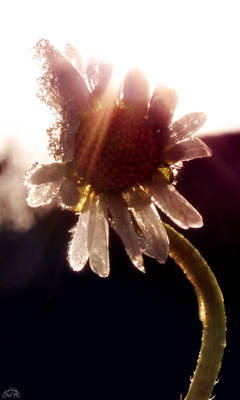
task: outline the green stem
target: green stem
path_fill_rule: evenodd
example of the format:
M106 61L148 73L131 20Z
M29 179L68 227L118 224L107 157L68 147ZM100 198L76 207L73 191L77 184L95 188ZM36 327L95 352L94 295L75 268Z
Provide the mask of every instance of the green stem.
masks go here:
M197 250L193 247L189 241L167 224L164 224L170 241L170 255L182 269L193 286L195 290L197 297L199 309L199 317L203 325L202 342L197 364L191 384L185 400L209 400L218 375L221 365L224 349L226 345L226 320L223 297L215 277L206 262Z

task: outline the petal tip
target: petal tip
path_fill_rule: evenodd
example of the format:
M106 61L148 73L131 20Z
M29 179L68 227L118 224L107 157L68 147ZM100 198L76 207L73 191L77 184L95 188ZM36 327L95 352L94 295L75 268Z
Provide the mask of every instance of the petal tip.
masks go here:
M143 265L135 264L134 264L140 272L145 273L146 273L145 267Z
M195 220L193 220L193 221L189 223L189 228L200 228L204 225L202 216L195 210L195 213L198 213L196 214L195 215Z
M203 227L204 224L202 218L197 224L196 222L193 226L192 224L192 228L199 228Z
M142 109L146 108L149 100L149 85L148 81L142 72L139 69L135 68L128 71L125 77L123 88L124 101L127 105L136 107L142 110Z
M197 115L198 114L198 118L200 122L201 120L201 126L206 122L207 118L207 114L203 112L200 112L195 114Z
M158 263L161 264L165 264L168 258L169 254L169 249L167 253L164 257L165 258L161 258L155 257Z
M70 268L72 271L77 273L78 272L82 271L82 270L84 266L82 264L81 266L75 265L77 266L71 265L70 260L69 263Z
M111 271L107 271L103 273L97 273L98 276L102 278L107 278L109 276L110 272Z
M206 153L206 157L212 157L213 153L212 149L210 149L207 145Z

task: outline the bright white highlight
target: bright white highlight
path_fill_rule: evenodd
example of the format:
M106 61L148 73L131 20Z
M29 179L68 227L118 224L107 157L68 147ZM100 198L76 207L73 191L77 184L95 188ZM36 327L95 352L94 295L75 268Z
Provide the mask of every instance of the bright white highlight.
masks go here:
M149 79L152 87L158 82L177 88L179 95L179 105L176 112L176 118L191 111L204 111L208 116L207 122L201 132L214 132L240 128L239 99L240 86L239 71L239 22L238 1L205 0L199 1L189 0L160 2L152 0L144 1L125 1L99 0L77 1L69 0L64 2L43 0L38 2L16 1L4 2L0 27L1 32L1 72L0 76L1 100L1 122L0 133L2 138L10 135L21 141L34 159L45 158L39 154L46 148L46 130L50 114L35 96L37 89L36 79L39 74L37 63L32 60L30 50L40 38L45 37L62 50L66 42L70 42L77 47L84 57L97 56L112 62L116 65L117 76L122 76L129 67L136 66L142 69Z

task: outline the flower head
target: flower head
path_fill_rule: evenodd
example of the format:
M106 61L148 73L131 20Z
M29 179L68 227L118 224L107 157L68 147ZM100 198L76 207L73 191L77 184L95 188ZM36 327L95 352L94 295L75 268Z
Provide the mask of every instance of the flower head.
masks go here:
M169 241L156 207L166 214L175 223L183 229L202 226L202 217L175 189L175 176L183 161L211 155L211 150L199 139L193 136L205 121L205 114L197 113L187 114L178 121L172 122L173 113L177 104L177 96L175 91L164 86L158 86L150 98L148 82L141 72L136 69L128 71L122 86L119 90L114 90L111 82L113 70L111 65L91 60L85 66L77 52L72 46L68 45L64 56L43 39L36 44L36 55L42 62L43 75L40 79L40 98L56 111L56 123L48 130L49 140L49 149L56 162L45 165L34 164L26 175L26 185L28 189L28 204L33 207L45 205L56 199L60 207L71 210L79 215L78 221L72 232L72 239L69 246L68 259L71 267L79 272L89 260L91 269L101 276L107 276L109 272L108 238L110 224L120 237L132 262L139 270L144 271L142 253L155 258L162 264L166 261L169 251Z

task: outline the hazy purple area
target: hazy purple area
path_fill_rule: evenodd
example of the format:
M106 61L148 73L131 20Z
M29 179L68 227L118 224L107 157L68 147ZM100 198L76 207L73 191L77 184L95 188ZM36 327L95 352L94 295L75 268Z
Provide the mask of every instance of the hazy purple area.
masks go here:
M69 269L65 256L70 229L76 218L70 213L54 209L42 216L36 211L37 220L31 229L23 233L11 231L7 222L0 228L0 241L1 259L0 283L1 331L0 337L1 369L1 393L10 387L16 387L24 399L128 399L179 399L181 393L185 394L197 357L200 344L201 327L197 314L197 306L193 290L178 267L170 260L163 266L146 257L146 275L142 274L132 266L118 237L111 231L110 244L111 271L110 278L102 279L92 273L88 267L78 274ZM228 344L219 381L214 392L219 400L225 400L237 394L237 364L236 357L239 350L239 309L237 272L239 267L240 185L240 134L206 137L205 141L213 150L213 158L196 160L186 163L178 178L178 189L204 216L204 228L183 232L200 251L208 262L216 276L224 294L228 318ZM7 159L1 162L0 177L4 176L8 168Z

